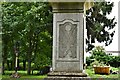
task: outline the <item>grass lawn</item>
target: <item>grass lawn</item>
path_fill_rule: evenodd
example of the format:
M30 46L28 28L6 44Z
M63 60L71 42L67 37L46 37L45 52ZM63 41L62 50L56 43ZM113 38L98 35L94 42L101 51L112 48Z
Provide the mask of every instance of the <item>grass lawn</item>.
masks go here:
M120 76L117 74L113 74L105 75L95 74L93 69L88 68L87 70L86 68L86 73L87 73L89 77L94 78L118 78ZM118 71L120 69L112 67L110 68L114 71Z
M46 77L48 76L46 75L27 75L27 71L18 71L18 73L19 73L21 77L17 79L15 78L10 78L10 76L13 72L14 74L14 71L5 71L5 75L2 75L2 80L42 80ZM87 67L86 72L88 75L88 77L95 78L118 78L118 74L113 74L105 75L95 74L92 68L88 68ZM112 67L110 68L114 71L118 71L120 69ZM34 74L38 73L36 72L38 71L34 71Z
M21 77L16 79L17 78L10 78L10 76L13 72L14 74L14 71L5 71L5 75L2 75L2 80L39 80L37 79L42 80L46 77L48 76L46 75L27 75L27 71L18 71L18 72ZM34 74L38 72L36 71L35 71Z
M43 80L46 76L47 75L39 76L32 75L20 76L22 77L15 79L17 78L10 78L10 76L8 75L4 75L3 77L2 75L2 80L38 80L36 79Z
M42 80L46 77L48 76L44 75L38 75L40 76L32 75L28 75L20 76L22 77L15 79L17 78L10 78L10 76L8 75L3 75L2 78L2 80L38 80L36 79Z

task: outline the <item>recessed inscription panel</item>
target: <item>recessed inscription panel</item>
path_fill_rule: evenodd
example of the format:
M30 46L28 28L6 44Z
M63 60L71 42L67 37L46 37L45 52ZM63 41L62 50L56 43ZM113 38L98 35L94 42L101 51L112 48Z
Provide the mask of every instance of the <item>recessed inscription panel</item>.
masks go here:
M60 35L59 36L59 49L60 53L59 54L59 58L76 58L77 57L76 52L77 47L76 49L77 40L76 37L77 39L77 25L76 24L72 24L69 22L64 23L66 24L60 24L59 27L59 34L62 34Z
M61 59L68 60L76 60L77 58L77 53L78 55L77 50L77 22L75 22L71 20L66 20L62 22L59 22L58 27L59 27L58 32L59 32L58 43L59 47L58 45L58 50L59 50L57 55L59 60Z

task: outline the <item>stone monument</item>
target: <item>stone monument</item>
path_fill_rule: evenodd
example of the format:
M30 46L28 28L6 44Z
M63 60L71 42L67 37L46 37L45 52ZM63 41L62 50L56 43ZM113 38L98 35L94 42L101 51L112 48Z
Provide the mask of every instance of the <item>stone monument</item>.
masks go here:
M77 2L81 0L69 0L72 2L65 2L65 0L49 0L50 4L52 5L53 11L53 60L52 65L53 71L48 74L48 78L45 79L45 80L50 78L51 77L58 77L56 78L65 77L86 77L87 75L83 72L83 68L84 52L84 20L83 16L84 12L84 2L86 1L79 2Z

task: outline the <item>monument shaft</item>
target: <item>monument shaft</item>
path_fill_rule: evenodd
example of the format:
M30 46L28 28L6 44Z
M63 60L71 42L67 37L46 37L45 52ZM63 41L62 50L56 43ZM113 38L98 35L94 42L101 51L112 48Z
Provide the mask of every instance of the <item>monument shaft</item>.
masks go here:
M84 34L83 13L84 3L82 2L79 3L75 2L62 3L57 2L59 3L52 3L53 11L53 71L56 72L74 72L79 73L83 71L83 67L84 53Z
M54 13L53 20L53 25L54 23L53 28L53 71L57 71L74 72L81 72L83 69L83 53L84 49L83 45L84 41L82 40L84 40L83 31L83 13Z

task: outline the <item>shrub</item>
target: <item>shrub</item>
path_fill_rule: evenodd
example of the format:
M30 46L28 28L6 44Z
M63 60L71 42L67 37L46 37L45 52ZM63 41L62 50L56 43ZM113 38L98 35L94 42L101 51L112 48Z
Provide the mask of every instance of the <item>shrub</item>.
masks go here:
M92 57L86 57L86 60L87 66L90 66L91 63L95 61L94 60Z
M120 67L120 56L109 56L111 57L109 61L108 59L108 63L113 67Z
M88 66L93 62L95 61L93 60L96 60L100 62L103 62L105 64L110 65L114 67L119 67L120 65L120 56L111 56L110 54L106 54L105 50L102 46L98 46L94 48L91 53L91 56L86 58L86 62L88 65Z

